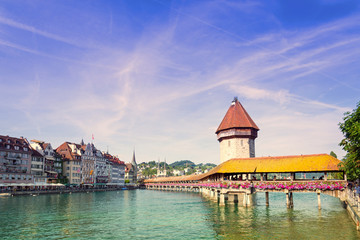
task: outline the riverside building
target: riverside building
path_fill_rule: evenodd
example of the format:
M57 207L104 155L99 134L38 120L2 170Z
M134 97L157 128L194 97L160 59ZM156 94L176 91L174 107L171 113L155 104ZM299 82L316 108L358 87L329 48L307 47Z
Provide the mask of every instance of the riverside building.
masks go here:
M58 179L62 174L62 163L61 156L57 154L55 150L53 149L51 144L43 141L35 140L31 140L30 144L32 148L33 149L40 153L43 157L43 176L46 176L47 180L46 182L49 183L55 183L59 180Z
M108 163L110 163L109 180L109 181L107 184L107 185L112 186L124 186L125 182L125 168L126 166L124 162L122 161L117 157L113 156L108 153L104 153L105 158L106 158Z
M26 138L22 137L18 138L0 135L0 182L1 186L6 186L10 184L28 184L33 183L33 177L31 174L31 151L29 143Z
M95 183L96 174L95 169L95 152L93 146L93 144L88 143L85 148L85 150L82 155L81 157L82 179L81 183L85 185L91 185Z
M80 185L81 183L81 156L84 151L84 150L80 144L73 143L67 142L65 142L59 146L56 150L57 153L62 157L63 161L63 175L66 176L70 185Z

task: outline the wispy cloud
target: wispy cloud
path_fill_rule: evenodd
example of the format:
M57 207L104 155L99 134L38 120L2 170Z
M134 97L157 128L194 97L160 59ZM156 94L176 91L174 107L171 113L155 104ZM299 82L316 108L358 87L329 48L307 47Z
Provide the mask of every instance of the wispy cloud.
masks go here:
M55 34L40 30L32 26L12 20L12 19L1 16L0 17L0 24L2 24L18 29L30 32L37 35L53 40L72 45L79 47L84 47L84 45L72 40Z
M179 6L174 2L169 8L166 4L159 4L169 15L154 22L146 21L132 43L131 48L115 43L107 48L85 49L76 41L0 16L0 24L47 38L53 47L57 41L76 48L76 53L54 55L44 50L33 50L3 36L0 45L22 52L58 60L56 64L43 66L43 62L36 64L33 71L38 80L27 85L10 88L20 100L18 105L10 103L14 108L26 111L27 118L31 119L29 129L38 127L34 134L45 133L44 129L51 129L48 136L59 134L56 129L61 128L64 135L80 139L94 133L101 148L107 145L118 154L125 156L125 160L130 158L124 151L129 149L129 155L134 145L139 149L141 161L165 156L170 162L186 158L196 161L218 161L218 148L213 127L219 124L228 105L235 94L246 103L245 107L261 129L257 149L257 155L278 155L340 151L337 145L341 136L337 128L343 112L351 109L333 96L333 89L350 92L352 96L358 94L360 86L333 71L348 66L358 59L360 38L354 34L345 34L359 27L358 15L294 31L278 27L254 34L243 34L236 25L227 26L219 12L232 11L257 15L262 13L261 4L250 2L244 5L232 1L226 2L220 1ZM118 26L116 11L111 11L110 16L106 16L106 25L115 36ZM266 17L276 25L277 18L268 13ZM221 11L214 7L221 5ZM29 85L35 87L31 91Z

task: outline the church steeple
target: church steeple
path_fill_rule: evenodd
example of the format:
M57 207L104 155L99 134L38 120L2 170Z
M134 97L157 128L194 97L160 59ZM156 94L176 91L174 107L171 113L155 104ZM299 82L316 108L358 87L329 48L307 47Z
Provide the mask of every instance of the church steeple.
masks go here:
M135 155L135 149L133 152L133 155L131 163L136 169L137 165Z
M221 123L216 131L217 137L220 144L220 159L221 163L230 159L235 158L244 158L255 157L255 138L257 138L257 133L259 129L255 123L251 118L244 108L240 103L236 97L235 97L230 106Z

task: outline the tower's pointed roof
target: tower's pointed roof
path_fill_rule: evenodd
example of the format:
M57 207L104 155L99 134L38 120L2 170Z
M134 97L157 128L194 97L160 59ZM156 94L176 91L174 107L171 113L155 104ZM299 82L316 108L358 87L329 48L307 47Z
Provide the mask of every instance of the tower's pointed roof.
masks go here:
M235 97L224 118L216 131L216 134L223 130L231 129L232 128L252 128L258 130L260 130L240 103L236 97Z
M137 165L135 157L135 149L133 152L133 156L131 164L134 166L138 166Z

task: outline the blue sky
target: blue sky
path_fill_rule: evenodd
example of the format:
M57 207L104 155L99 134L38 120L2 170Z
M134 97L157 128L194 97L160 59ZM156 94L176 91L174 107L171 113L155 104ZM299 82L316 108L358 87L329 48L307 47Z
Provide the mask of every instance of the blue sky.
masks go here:
M47 141L57 148L63 141L90 142L93 133L98 148L120 156L123 161L130 161L135 147L138 162L166 159L168 163L187 158L197 163L204 162L219 163L219 145L214 134L234 96L238 98L260 129L256 143L256 156L270 156L325 153L333 151L341 158L345 154L338 145L343 136L338 127L344 112L352 110L360 99L360 2L331 0L287 1L174 1L152 0L98 1L40 1L0 0L0 88L2 93L0 126L0 134Z

